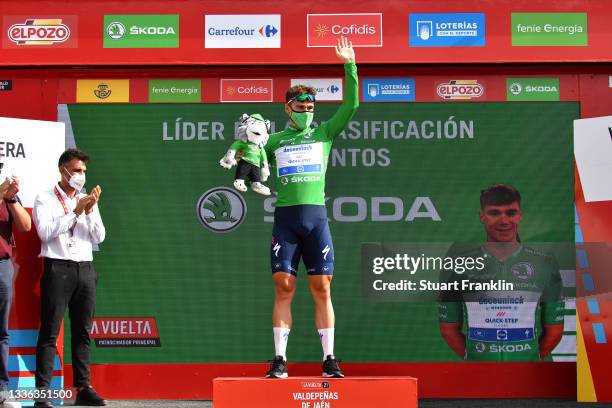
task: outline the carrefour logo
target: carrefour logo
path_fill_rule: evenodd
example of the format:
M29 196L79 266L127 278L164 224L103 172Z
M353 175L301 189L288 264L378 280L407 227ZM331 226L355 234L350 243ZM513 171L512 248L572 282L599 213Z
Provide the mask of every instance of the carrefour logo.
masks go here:
M205 15L205 48L280 48L281 26L280 15Z
M409 38L410 47L437 47L460 46L485 46L485 15L482 13L437 13L433 14L409 14L409 25L410 29Z
M291 79L291 86L298 85L304 85L311 86L317 90L317 100L322 101L338 101L342 100L343 95L343 84L341 78L299 78L297 79Z
M276 35L279 31L275 26L271 25L264 25L266 26L262 26L259 30L260 35L267 37L272 37Z

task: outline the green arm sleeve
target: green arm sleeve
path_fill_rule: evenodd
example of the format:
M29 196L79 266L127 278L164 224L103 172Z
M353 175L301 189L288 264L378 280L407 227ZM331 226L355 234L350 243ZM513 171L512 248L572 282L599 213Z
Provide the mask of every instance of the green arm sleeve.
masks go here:
M261 148L260 151L261 163L261 167L263 167L267 165L268 163L267 157L267 153L265 148Z
M356 65L353 63L348 63L344 64L345 70L344 99L338 110L328 121L323 123L322 126L329 139L333 140L341 133L353 116L359 106L359 95L357 69Z
M542 315L542 324L562 324L564 321L564 302L561 296L562 282L557 261L553 258L550 263L550 275L548 284L543 293L541 305Z
M244 145L243 141L237 140L231 144L230 149L236 151L240 151L243 149Z

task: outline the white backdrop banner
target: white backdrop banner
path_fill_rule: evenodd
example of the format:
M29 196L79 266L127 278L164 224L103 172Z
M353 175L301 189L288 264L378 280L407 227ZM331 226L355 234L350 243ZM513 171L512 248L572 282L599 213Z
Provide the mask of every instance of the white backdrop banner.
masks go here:
M58 167L57 163L60 155L65 150L65 125L61 123L0 117L0 159L4 164L0 177L3 181L5 177L16 175L20 181L20 190L18 195L22 202L24 207L29 208L33 206L36 195L40 192L51 188L59 179Z
M612 116L574 120L574 153L586 202L612 200Z

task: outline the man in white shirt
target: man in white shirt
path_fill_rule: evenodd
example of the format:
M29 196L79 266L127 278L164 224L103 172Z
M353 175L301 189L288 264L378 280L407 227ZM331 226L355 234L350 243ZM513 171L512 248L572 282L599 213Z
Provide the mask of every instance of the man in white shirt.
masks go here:
M50 190L40 193L36 198L33 210L33 218L41 243L41 252L39 256L44 258L44 270L41 282L41 321L36 353L36 387L41 390L49 389L52 377L57 337L67 306L71 323L71 344L74 379L74 385L77 389L76 405L102 406L107 402L97 394L90 384L90 333L95 307L97 274L93 266L92 248L105 239L105 230L97 205L102 191L99 186L94 187L88 195L81 192L85 181L86 166L89 160L88 154L76 149L68 149L59 158L60 182ZM40 399L35 402L35 407L53 407L49 399Z

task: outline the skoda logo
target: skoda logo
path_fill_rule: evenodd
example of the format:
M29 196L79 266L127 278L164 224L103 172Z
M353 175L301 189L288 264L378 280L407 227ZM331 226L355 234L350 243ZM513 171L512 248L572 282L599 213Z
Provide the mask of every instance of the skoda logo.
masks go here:
M289 182L287 177L282 177L281 180L281 184L284 186L286 186Z
M247 211L246 203L241 195L226 187L217 187L208 190L199 198L196 209L196 213L199 221L206 228L214 232L221 233L229 232L235 229L244 221Z
M519 83L515 82L511 84L509 88L510 92L514 95L519 95L522 91L522 87Z
M534 267L531 263L525 262L520 262L512 266L511 272L515 278L522 280L526 280L531 279L534 275Z
M126 30L124 25L122 23L118 22L111 22L107 27L107 34L110 38L115 40L123 38Z
M484 343L480 342L478 343L476 343L475 346L476 351L481 353L485 351L486 349L486 347Z

